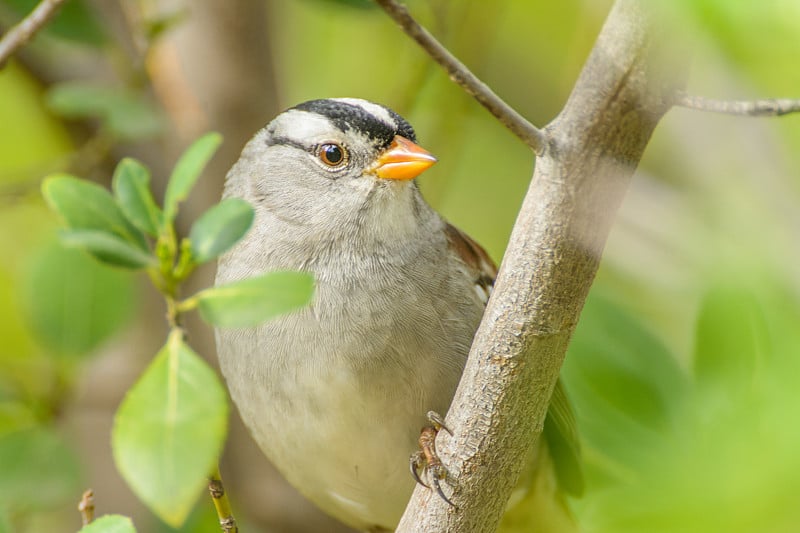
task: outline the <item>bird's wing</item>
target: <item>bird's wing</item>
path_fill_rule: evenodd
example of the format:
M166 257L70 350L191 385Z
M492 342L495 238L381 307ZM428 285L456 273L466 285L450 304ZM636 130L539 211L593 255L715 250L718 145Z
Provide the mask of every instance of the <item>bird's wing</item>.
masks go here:
M555 466L555 470L559 485L566 493L577 497L582 495L584 490L584 481L581 460L580 442L575 418L572 406L564 388L561 378L559 378L553 392L544 425L543 434L547 442L549 451Z
M482 247L462 231L455 227L447 223L445 228L445 232L451 249L455 252L470 269L473 275L477 290L484 295L483 301L484 305L488 302L497 273L497 268L493 261Z
M585 488L581 464L581 453L578 432L573 410L559 377L553 393L544 425L543 434L554 465L559 486L566 492L574 496L580 496ZM485 295L484 304L488 301L497 273L497 267L484 249L466 234L448 223L445 229L450 246L473 272L475 277L476 288Z

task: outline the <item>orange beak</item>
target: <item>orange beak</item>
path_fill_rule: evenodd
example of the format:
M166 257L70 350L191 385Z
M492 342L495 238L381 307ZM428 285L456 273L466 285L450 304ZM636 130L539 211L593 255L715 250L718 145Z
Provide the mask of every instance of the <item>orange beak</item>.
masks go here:
M380 178L396 180L409 180L416 177L435 163L437 159L431 154L413 142L397 134L387 150L381 154L370 171Z

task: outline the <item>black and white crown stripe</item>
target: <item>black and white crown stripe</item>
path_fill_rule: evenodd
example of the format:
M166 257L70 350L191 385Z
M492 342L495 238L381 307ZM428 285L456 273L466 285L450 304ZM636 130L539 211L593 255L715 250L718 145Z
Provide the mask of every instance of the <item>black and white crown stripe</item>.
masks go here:
M396 135L402 136L416 143L416 136L412 126L403 118L392 110L381 105L357 99L321 99L306 101L290 109L318 114L326 118L336 127L342 131L354 130L365 136L380 148L385 148L389 146Z

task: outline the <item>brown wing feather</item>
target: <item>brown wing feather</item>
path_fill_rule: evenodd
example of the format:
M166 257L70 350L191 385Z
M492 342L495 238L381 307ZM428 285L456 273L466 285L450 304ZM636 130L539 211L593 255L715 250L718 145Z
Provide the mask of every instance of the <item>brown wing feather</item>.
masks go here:
M544 434L560 489L575 496L580 496L584 490L580 445L574 415L568 398L559 379L551 401L544 427ZM446 224L445 230L450 246L472 271L477 288L485 294L484 304L488 301L497 273L495 264L482 247L464 233L450 224Z
M480 289L485 295L484 303L486 303L491 292L497 273L497 268L495 264L483 248L462 231L446 222L445 231L450 246L464 262L473 271L476 288Z

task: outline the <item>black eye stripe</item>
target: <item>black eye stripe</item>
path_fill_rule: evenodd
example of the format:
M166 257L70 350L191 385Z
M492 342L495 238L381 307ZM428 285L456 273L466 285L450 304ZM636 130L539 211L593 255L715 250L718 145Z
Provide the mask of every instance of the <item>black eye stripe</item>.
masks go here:
M303 143L297 141L288 137L278 136L273 136L271 137L267 137L265 144L268 146L281 145L290 146L300 150L305 151L313 155L315 152L316 146L309 146Z
M305 144L285 136L274 136L266 139L264 143L268 146L288 146L303 151L320 160L328 166L331 171L337 170L346 167L350 159L350 154L346 147L336 143L332 142L310 145ZM322 156L322 152L325 147L335 147L339 152L339 159L335 161L330 159L326 161Z

